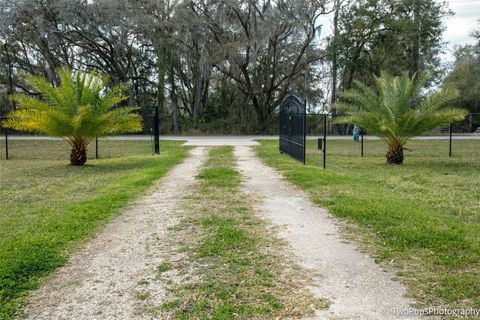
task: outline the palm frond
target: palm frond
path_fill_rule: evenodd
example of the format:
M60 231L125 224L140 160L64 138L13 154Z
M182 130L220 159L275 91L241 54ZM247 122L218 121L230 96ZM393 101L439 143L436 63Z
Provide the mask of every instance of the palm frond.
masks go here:
M426 96L421 95L427 79L425 74L416 75L410 78L406 72L399 76L394 77L382 71L380 76L374 78L375 88L369 88L359 82L355 82L355 88L345 92L342 96L347 102L338 104L335 106L345 112L346 116L338 120L343 123L353 123L365 129L371 134L384 138L388 141L392 139L403 144L411 137L454 121L461 121L467 115L464 110L448 108L448 104L457 97L456 92L448 89L441 89Z
M134 107L123 107L125 108L116 109L111 111L107 113L103 116L103 120L102 131L98 134L105 135L116 134L130 132L140 132L143 128L143 124L140 115L131 112L139 109Z
M102 113L107 112L120 103L128 99L128 96L124 94L127 88L125 84L119 84L114 86L107 92L106 92L102 98L96 106L96 112Z
M9 114L7 119L3 123L4 127L22 131L28 131L55 137L62 137L68 134L72 129L69 118L64 114L53 109L43 111L32 109L21 109Z
M24 94L12 94L9 98L14 101L24 109L33 109L41 111L48 110L52 108L48 103L38 99L28 96Z
M26 80L27 84L31 87L38 93L42 94L44 101L53 107L58 108L62 106L62 98L57 91L54 86L43 77L39 76L32 75L27 77Z
M446 88L442 89L432 93L421 102L418 107L421 110L437 110L446 107L450 103L454 101L458 96L458 92L456 89Z
M95 136L129 132L137 132L142 130L142 124L141 117L133 112L139 108L125 107L114 109L118 104L128 98L124 93L127 87L121 83L108 90L109 76L94 71L90 73L79 72L73 73L65 67L57 70L60 82L60 86L56 87L49 83L46 79L36 76L30 76L27 81L37 92L41 94L41 98L37 98L19 94L12 95L11 99L15 100L21 109L11 113L3 123L5 127L26 131L31 131L51 136L66 137L71 141L83 141L87 142Z

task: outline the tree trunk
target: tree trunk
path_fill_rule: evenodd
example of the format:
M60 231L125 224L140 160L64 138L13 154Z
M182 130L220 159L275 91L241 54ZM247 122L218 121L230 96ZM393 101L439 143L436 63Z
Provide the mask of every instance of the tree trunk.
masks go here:
M332 64L331 76L332 78L331 103L331 108L330 112L333 120L337 117L337 111L335 105L337 98L337 90L338 66L337 59L338 43L337 45L338 37L338 19L340 8L340 0L335 0L334 4L335 8L333 20L333 41L332 39L333 46L333 50L331 58ZM332 131L336 134L340 134L340 129L336 122L332 122Z
M195 83L194 88L193 105L192 110L193 108L193 117L194 119L198 118L198 116L200 112L202 102L203 84L203 76L202 74L198 74Z
M10 55L8 51L6 56L8 61L7 72L8 82L7 97L14 93L13 71L14 66L11 59L10 60ZM7 99L6 103L4 105L8 105L8 111L10 112L15 110L16 108L16 104L14 100L12 99ZM9 49L10 48L6 49L9 50Z
M166 59L167 51L162 47L156 49L157 61L157 69L158 73L157 80L157 105L159 109L160 119L164 118L166 112L165 107L165 78L167 67L167 63Z
M386 160L388 164L395 164L399 165L403 163L404 158L403 145L398 141L391 141L393 142L389 143L389 147L386 156Z
M197 118L200 114L208 96L209 76L208 71L202 68L196 78L194 87L193 106L193 118Z
M208 61L207 51L203 43L201 48L199 49L198 53L200 57L198 61L196 61L197 65L196 70L194 74L193 109L193 118L198 118L205 104L208 92L208 88L210 75L210 71L211 67Z
M412 61L410 69L410 77L418 73L420 68L420 34L421 30L420 25L421 5L420 0L415 0L414 4L413 13L413 21L412 25L414 37L413 36L412 55Z
M338 69L337 60L337 52L338 30L338 18L340 7L340 1L336 0L335 3L335 9L333 23L334 30L333 37L333 42L332 65L332 90L331 97L332 115L336 114L335 108L333 107L336 101L337 95L337 67Z
M268 122L268 106L266 106L260 102L256 94L253 93L253 89L251 89L250 99L251 99L253 105L257 120L261 133L265 133Z
M88 141L82 138L73 138L70 140L68 140L72 148L71 151L70 157L70 161L71 165L76 166L81 166L85 164L87 160L87 149Z
M171 86L170 96L172 104L172 122L174 134L179 134L180 132L178 117L178 109L179 111L178 102L178 98L176 92L176 86L174 72L174 67L173 63L171 63L170 68L169 79Z

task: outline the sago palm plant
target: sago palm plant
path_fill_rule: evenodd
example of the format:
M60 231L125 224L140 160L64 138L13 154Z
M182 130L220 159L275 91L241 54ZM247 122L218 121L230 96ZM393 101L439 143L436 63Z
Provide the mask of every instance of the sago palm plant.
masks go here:
M72 72L65 68L61 68L58 72L60 83L58 87L54 86L45 79L38 76L27 76L27 82L34 90L40 94L39 98L16 93L10 97L16 101L20 109L9 114L2 126L23 131L29 131L54 137L63 137L71 146L70 164L79 166L85 164L87 157L87 147L94 137L129 132L137 132L142 130L142 124L141 117L137 114L131 112L138 108L132 107L115 107L128 97L124 94L125 85L118 85L108 89L109 77L99 73Z
M411 137L417 136L427 131L452 122L463 120L467 114L465 110L453 108L448 105L457 97L456 91L443 88L425 95L423 92L427 79L425 75L418 75L410 78L407 72L399 76L392 76L383 72L379 77L375 77L373 89L356 80L355 88L344 92L342 97L345 102L335 105L346 113L345 117L340 118L340 122L354 124L366 130L369 134L377 136L384 140L388 146L386 158L388 164L402 164L404 159L404 146Z

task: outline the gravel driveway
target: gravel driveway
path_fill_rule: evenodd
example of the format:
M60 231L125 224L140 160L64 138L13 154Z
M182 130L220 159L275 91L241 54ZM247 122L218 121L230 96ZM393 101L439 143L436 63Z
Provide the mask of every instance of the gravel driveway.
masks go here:
M115 219L94 239L70 257L68 264L53 275L52 279L41 289L32 294L26 310L27 319L103 319L135 319L152 318L145 315L145 309L149 307L143 297L149 296L149 301L153 300L161 306L165 291L162 281L155 277L159 265L169 258L169 250L164 245L164 240L168 233L168 227L176 224L174 211L185 195L189 193L195 182L195 177L206 156L205 148L194 148L190 157L176 167L153 187L147 195L134 202L120 215Z
M166 289L162 280L155 276L159 265L168 260L171 249L165 240L169 235L168 228L176 224L175 209L179 207L185 196L194 191L195 177L206 158L206 147L197 147L191 150L191 155L156 184L147 195L132 203L95 238L70 257L68 264L55 272L42 288L32 293L25 312L28 319L137 319L152 318L146 311L151 306L147 304L155 300L155 307L161 306L165 299ZM393 273L384 271L367 255L357 250L356 246L343 240L336 221L324 210L312 204L304 194L282 179L280 175L260 161L249 145L236 145L235 152L238 162L238 168L242 175L244 192L256 200L256 212L278 228L280 237L287 241L292 254L301 266L313 270L318 275L311 285L312 292L319 298L331 301L330 308L316 312L315 319L413 319L415 318L395 315L393 309L406 309L415 302L405 298L405 288L393 279Z
M257 210L266 218L280 227L280 236L288 241L300 265L319 273L316 283L312 283L312 290L318 297L325 298L331 301L330 308L317 312L316 319L366 319L370 320L407 319L414 319L414 317L404 317L393 314L394 308L401 309L408 308L413 302L404 297L406 289L399 283L392 280L393 274L382 270L369 256L358 251L353 244L345 242L340 235L336 221L324 210L312 204L304 194L285 181L272 169L263 164L249 147L237 146L235 152L239 162L239 169L245 179L244 187L246 192L260 199Z

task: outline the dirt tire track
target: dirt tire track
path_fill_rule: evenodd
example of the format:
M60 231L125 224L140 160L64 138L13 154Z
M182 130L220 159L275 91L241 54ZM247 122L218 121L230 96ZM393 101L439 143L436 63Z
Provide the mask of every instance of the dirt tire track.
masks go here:
M71 256L67 265L59 269L43 287L31 294L25 313L27 319L134 319L153 318L145 312L152 306L160 307L166 293L161 278L155 276L157 268L163 261L169 260L169 248L164 245L164 238L169 236L168 227L177 224L174 212L179 203L193 189L195 177L206 157L206 148L196 148L191 151L191 155L174 168L151 188L147 195L142 197L131 204L117 217L102 230L100 234ZM143 298L138 297L143 294Z
M262 163L248 146L236 146L235 151L240 171L245 178L244 187L246 192L260 198L257 211L280 228L279 236L288 241L299 264L304 267L320 273L321 277L317 278L311 289L318 298L326 298L332 302L328 309L317 311L315 319L366 319L370 320L407 319L416 319L416 317L395 315L393 309L409 308L414 301L405 298L405 288L399 283L393 280L394 274L383 270L367 255L358 251L353 244L345 242L341 236L336 221L323 209L312 204L305 195L286 182L276 171Z

